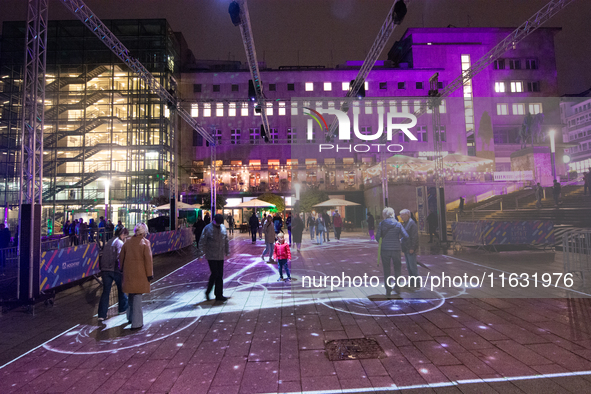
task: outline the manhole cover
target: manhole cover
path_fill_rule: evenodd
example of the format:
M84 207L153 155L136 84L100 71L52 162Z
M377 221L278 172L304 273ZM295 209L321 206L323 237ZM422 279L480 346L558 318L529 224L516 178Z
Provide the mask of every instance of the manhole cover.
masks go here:
M357 339L343 339L328 341L325 343L325 347L329 360L333 361L357 359L377 359L386 357L385 353L376 340L371 338L359 338Z

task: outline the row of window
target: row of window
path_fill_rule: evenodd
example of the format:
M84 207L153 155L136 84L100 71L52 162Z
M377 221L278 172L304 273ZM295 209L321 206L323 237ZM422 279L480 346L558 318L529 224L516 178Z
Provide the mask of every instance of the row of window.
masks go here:
M589 150L590 148L591 150L591 142L586 142L581 144L577 147L570 148L569 151L571 153L577 153Z
M494 61L493 66L494 70L502 70L507 68L513 70L517 70L525 68L525 69L532 70L538 69L538 61L535 59L499 59Z
M586 131L579 131L578 133L576 132L569 135L569 141L570 141L585 137L586 136L591 136L591 129L590 129Z
M524 86L527 90L527 92L540 92L540 81L523 82L525 81L496 81L494 87L496 93L503 93L507 92L516 93L521 93L525 91Z
M226 106L224 102L218 102L216 103L191 103L191 117L199 117L200 111L203 117L225 117ZM412 110L417 111L426 105L425 101L417 100L403 100L399 101L389 101L388 106L398 112L410 113ZM234 102L227 103L227 116L232 117L237 116L239 110L241 116L250 116L250 102L247 101L238 103ZM280 100L277 104L277 114L280 116L286 116L287 103ZM364 100L364 114L373 114L374 104L371 100ZM275 112L274 102L266 102L266 112L267 116L273 116ZM298 115L298 102L290 102L290 115ZM440 113L446 113L446 101L443 99L439 107ZM310 107L311 102L303 101L301 107ZM315 107L323 107L325 103L321 101L317 101ZM377 101L376 104L380 107L386 105L384 101ZM335 103L329 100L328 107L334 107ZM355 101L352 105L357 106L361 105L359 101ZM433 111L427 109L428 114Z
M532 103L528 104L520 103L511 104L512 111L512 115L525 115L526 111L526 104L529 113L533 115L543 112L542 105L541 103ZM509 104L505 103L498 103L497 106L497 115L509 115Z
M243 139L243 134L241 129L230 129L230 144L234 145L245 144L255 144L261 141L260 128L249 128ZM419 126L412 132L417 138L416 142L428 142L429 139L427 126ZM296 128L287 128L287 143L297 143L297 137ZM446 143L446 126L442 125L437 129L435 136L436 140L440 140ZM279 143L279 133L277 128L271 128L269 134L269 143ZM203 146L204 139L197 131L193 131L193 146ZM223 144L224 136L221 128L214 131L214 137L218 145ZM400 131L397 138L397 143L411 142L408 136ZM360 127L360 133L367 135L372 135L372 126ZM311 141L305 134L305 143L316 143L316 133L313 133ZM343 143L350 142L350 140L344 140Z
M573 126L581 124L586 123L590 120L591 116L591 115L587 114L585 115L579 116L578 118L569 120L568 124L570 125L568 126Z
M320 89L319 83L322 87L322 91L333 91L333 85L338 85L338 83L328 82L317 83L313 82L304 82L304 90L308 92L314 91L316 88ZM193 93L201 93L205 92L203 84L193 84ZM409 85L405 82L390 82L400 90L407 89ZM212 84L212 92L216 93L222 91L222 84ZM415 82L415 88L420 90L427 88L427 84L423 82ZM341 91L348 91L350 87L350 82L341 82ZM384 90L388 89L388 82L379 82L378 84L379 90ZM296 83L287 83L287 91L296 91ZM240 84L231 84L231 92L240 92ZM268 91L277 91L277 84L272 83L267 85L268 87ZM438 89L443 89L444 85L443 82L438 82ZM364 88L367 92L369 89L369 82L365 82Z
M578 107L576 107L574 108L575 112L575 114L582 112L586 110L591 109L591 103L588 103L588 104Z

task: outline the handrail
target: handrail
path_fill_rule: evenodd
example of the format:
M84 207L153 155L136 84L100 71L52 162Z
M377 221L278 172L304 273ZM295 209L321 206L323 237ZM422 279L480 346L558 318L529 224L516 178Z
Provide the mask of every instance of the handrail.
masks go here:
M502 207L502 196L501 198L494 200L479 206L472 209L472 211L476 211L481 210L481 209L495 204L500 202L500 203Z
M515 199L515 209L517 210L519 206L519 200L523 198L528 197L532 195L535 195L536 191L535 190L531 191L531 192L524 195L518 196Z

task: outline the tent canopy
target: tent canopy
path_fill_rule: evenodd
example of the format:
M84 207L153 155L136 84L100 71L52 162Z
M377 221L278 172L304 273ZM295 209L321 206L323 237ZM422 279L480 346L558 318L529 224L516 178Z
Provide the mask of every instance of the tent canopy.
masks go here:
M336 199L330 199L318 204L314 205L314 207L325 207L344 206L353 206L360 205L360 204L349 201L347 201L342 199L338 199L334 198Z
M245 201L235 206L234 208L274 208L277 206L275 205L261 200L254 198L256 199L248 200L250 201Z
M201 209L199 208L202 207L197 204L193 205L182 202L177 201L176 204L177 209L182 210L188 210ZM157 210L170 210L170 202L169 204L164 204L153 209Z

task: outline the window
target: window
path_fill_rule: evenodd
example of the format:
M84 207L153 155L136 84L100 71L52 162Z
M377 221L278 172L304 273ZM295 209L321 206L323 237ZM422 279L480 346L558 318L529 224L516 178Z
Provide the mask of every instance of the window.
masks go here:
M386 90L387 88L387 82L380 82L379 85L379 89L382 90Z
M211 103L204 103L203 116L206 117L210 117L211 115Z
M249 114L248 106L248 102L243 102L241 105L241 116L248 116Z
M439 110L441 114L446 113L446 101L447 100L443 99L440 104L439 109Z
M533 115L540 113L542 113L542 104L540 103L533 103L529 104L529 113Z
M416 89L423 89L423 82L416 82Z
M228 116L233 117L237 116L236 115L236 103L229 103Z
M373 112L372 102L370 101L365 101L365 114L372 114Z
M314 90L314 86L313 82L306 82L305 85L305 91L312 91Z
M324 82L323 87L324 85L324 91L332 91L332 83L330 82Z
M287 131L287 137L288 143L295 143L296 141L296 129L294 128L288 128Z
M511 91L512 92L523 92L523 82L521 81L511 81L510 85Z
M512 104L512 109L513 115L525 115L525 105L521 103L515 103L517 104Z
M218 129L216 131L215 129L215 134L214 138L216 139L216 143L219 145L221 145L222 141L222 130Z
M196 93L201 93L202 91L202 85L200 84L193 84L193 92Z
M224 104L222 103L216 103L216 117L223 117L224 115Z
M266 112L267 116L273 116L273 102L267 102L266 105Z
M269 91L276 91L276 84L269 84Z
M298 115L298 111L297 104L298 106L297 102L291 102L291 115Z
M520 59L510 59L509 61L509 65L510 69L514 69L517 70L521 69L521 63Z
M270 142L273 143L278 143L278 129L274 128L271 128L270 133Z
M342 91L348 91L350 86L349 87L350 83L348 82L342 82Z
M249 136L250 144L255 144L257 137L258 133L259 133L257 128L250 128L249 131Z
M219 84L217 85L213 85L213 92L220 92L220 86Z
M239 85L237 84L232 84L231 87L231 91L234 92L239 92Z
M499 59L494 61L494 69L505 69L505 59Z
M405 89L405 82L398 82L397 87L398 85L398 89Z
M409 137L404 133L405 132L399 131L398 136L398 143L409 142L411 142L410 141Z
M279 102L278 105L279 106L278 111L278 115L282 116L286 115L286 113L285 102Z
M447 142L446 141L446 129L444 125L440 125L438 130L437 128L436 130L436 134L435 136L437 141Z
M534 82L527 82L527 88L528 92L540 92L540 82L538 81Z
M417 137L419 142L428 142L427 126L419 126L417 129Z
M364 88L366 92L369 90L369 84L368 82L364 82Z
M199 111L199 105L197 103L193 103L192 105L191 103L191 117L198 117Z
M240 144L241 129L232 129L231 132L231 144Z
M360 127L360 133L364 135L371 135L372 133L372 128L371 126L368 126L364 127Z
M505 84L506 83L497 81L496 83L495 81L495 92L500 93L504 93L505 91Z
M194 130L193 131L193 146L203 146L203 137L198 131Z
M444 87L444 83L440 81L440 82L437 83L438 90L439 89L443 89Z
M508 104L497 104L497 115L508 115Z
M530 70L538 69L538 64L537 60L533 59L528 59L525 61L526 67L526 69L532 69Z
M287 85L287 90L290 91L295 91L295 85L294 83L290 83L288 84Z

